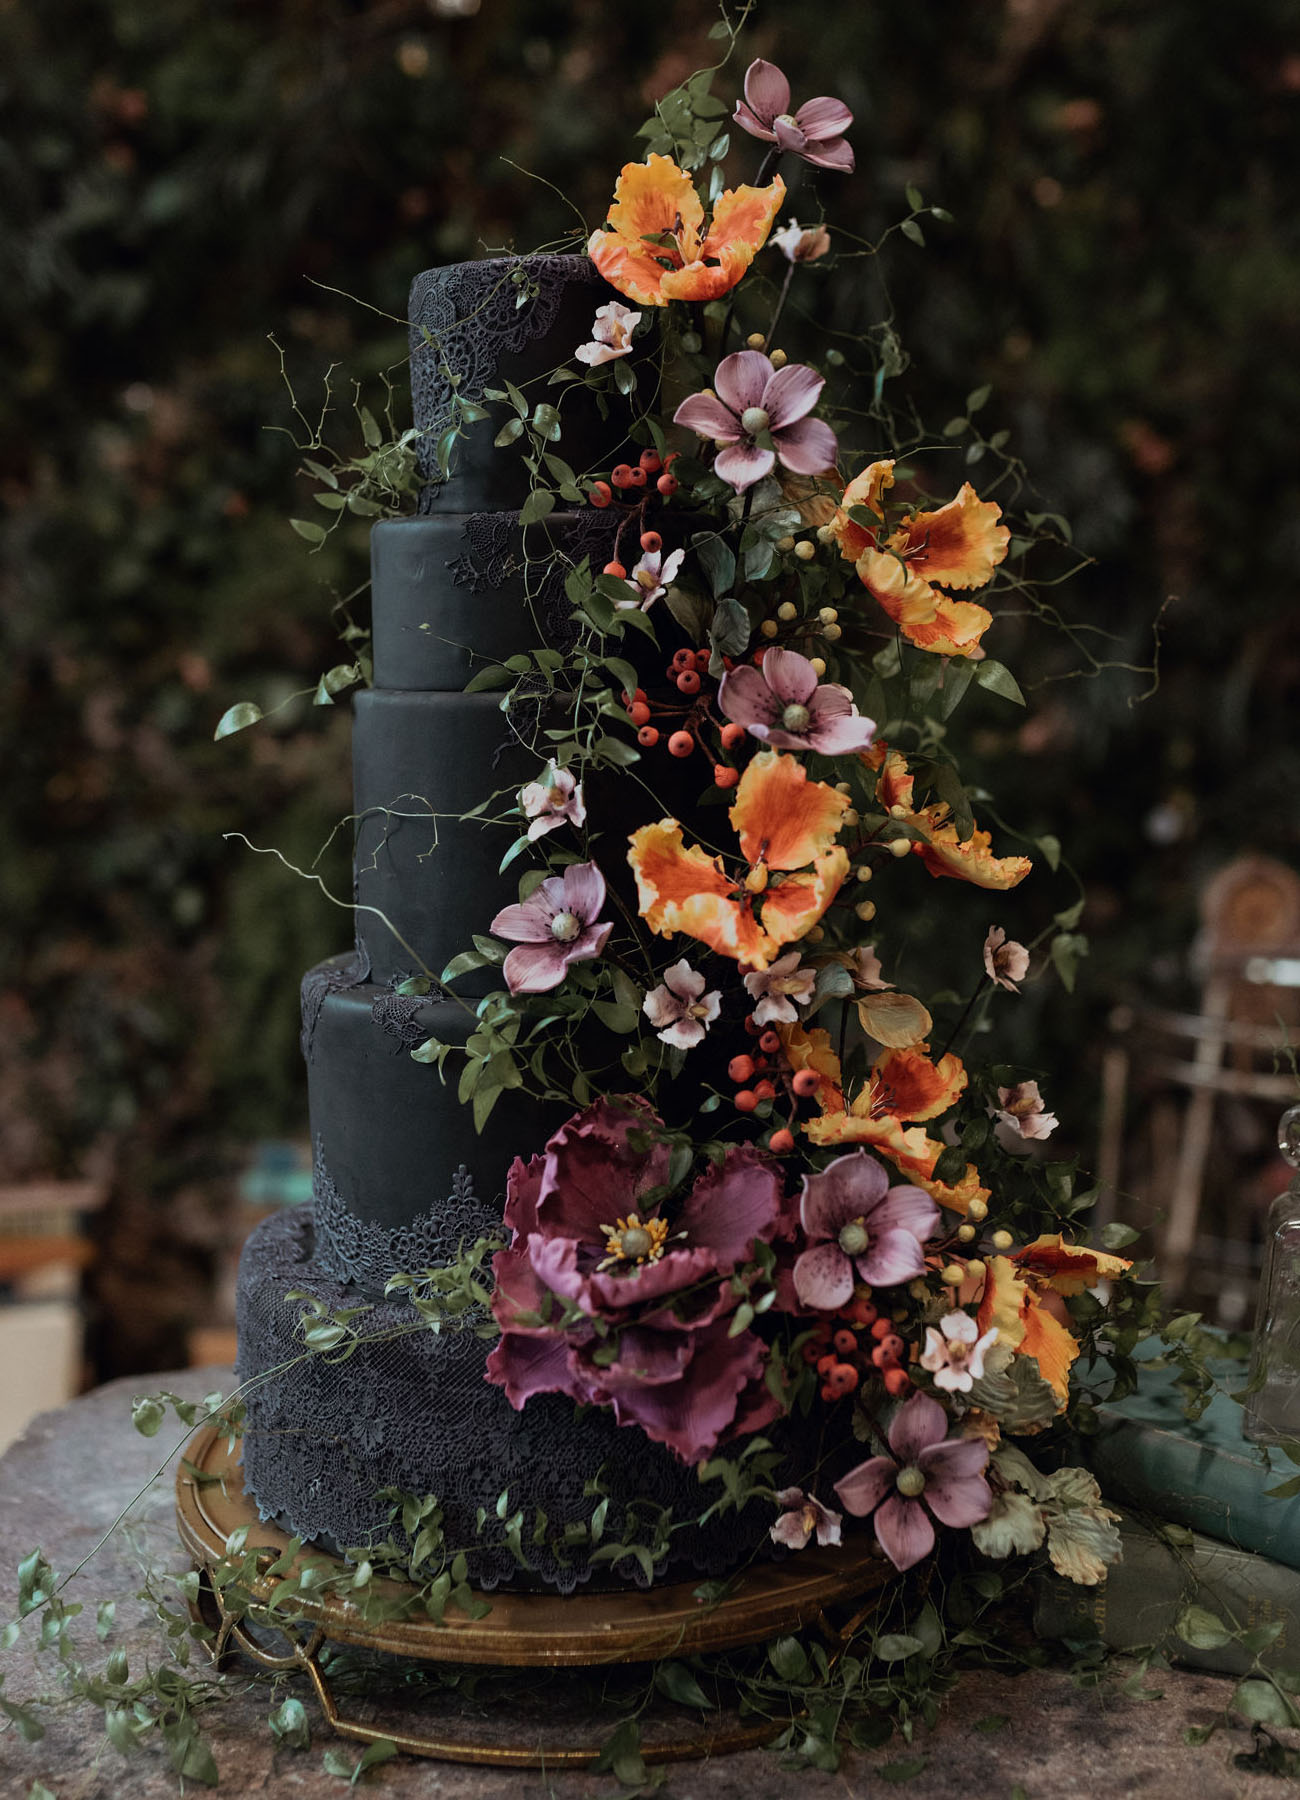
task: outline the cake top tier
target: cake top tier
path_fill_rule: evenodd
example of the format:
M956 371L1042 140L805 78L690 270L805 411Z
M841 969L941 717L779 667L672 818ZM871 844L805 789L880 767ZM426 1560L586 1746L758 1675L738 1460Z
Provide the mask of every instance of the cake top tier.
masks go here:
M623 441L623 424L614 417L602 420L593 395L578 379L548 387L548 377L559 368L572 367L575 348L591 339L596 308L620 298L586 256L537 254L486 259L429 270L416 277L410 293L411 377L415 428L421 433L420 468L428 487L420 510L446 512L513 509L527 496L528 476L517 446L495 449L493 439L513 413L484 400L486 390L514 383L533 406L541 400L561 408L562 438L554 447L576 471L613 461ZM463 404L487 408L492 418L462 423ZM449 454L449 474L443 479L442 459Z

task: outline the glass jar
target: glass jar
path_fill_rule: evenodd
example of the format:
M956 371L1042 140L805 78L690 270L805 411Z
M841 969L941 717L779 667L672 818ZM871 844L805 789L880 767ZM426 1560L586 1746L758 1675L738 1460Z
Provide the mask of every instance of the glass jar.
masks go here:
M1250 1440L1267 1445L1300 1438L1300 1172L1274 1201L1268 1212L1249 1386L1252 1390L1244 1410L1243 1431ZM1298 1104L1284 1114L1279 1127L1279 1148L1290 1166L1300 1171L1300 1108Z

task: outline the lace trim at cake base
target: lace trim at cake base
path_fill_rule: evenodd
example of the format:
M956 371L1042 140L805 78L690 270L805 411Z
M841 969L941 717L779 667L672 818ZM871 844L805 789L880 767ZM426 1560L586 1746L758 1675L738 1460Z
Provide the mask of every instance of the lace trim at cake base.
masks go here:
M415 1273L454 1262L463 1246L502 1231L500 1216L475 1194L472 1176L463 1164L455 1171L450 1194L428 1211L396 1227L358 1218L346 1203L326 1170L320 1139L316 1141L313 1174L315 1256L318 1266L335 1281L354 1285L373 1293L382 1293L388 1278L396 1273Z

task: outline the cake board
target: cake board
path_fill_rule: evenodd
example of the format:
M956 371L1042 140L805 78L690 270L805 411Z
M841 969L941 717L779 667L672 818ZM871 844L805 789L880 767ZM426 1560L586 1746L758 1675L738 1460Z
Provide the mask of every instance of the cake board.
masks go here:
M288 1534L262 1519L244 1488L237 1452L226 1435L210 1425L199 1432L175 1482L179 1538L201 1577L190 1615L213 1633L208 1649L219 1669L240 1653L268 1672L306 1675L332 1731L364 1743L388 1739L402 1752L446 1761L516 1767L588 1767L597 1759L609 1729L547 1711L538 1719L475 1719L473 1707L453 1706L432 1731L418 1732L345 1714L321 1653L339 1647L392 1657L411 1667L444 1665L505 1671L615 1668L750 1646L803 1627L817 1627L836 1658L872 1606L890 1571L866 1547L809 1551L738 1574L715 1603L700 1600L690 1579L642 1590L573 1594L496 1591L483 1618L450 1613L442 1624L427 1618L367 1622L357 1607L331 1594L312 1600L295 1594L293 1619L276 1616L273 1601L285 1578L266 1575L255 1587L262 1622L284 1642L282 1651L260 1641L246 1620L227 1613L211 1576L232 1534L245 1526L268 1571L291 1544ZM643 1712L641 1755L647 1763L685 1760L763 1745L785 1729L788 1719L754 1721L726 1711L682 1726L676 1708L649 1718ZM303 1559L344 1568L340 1559L304 1550ZM399 1584L375 1579L376 1592L400 1595ZM846 1617L838 1626L829 1615L836 1609Z

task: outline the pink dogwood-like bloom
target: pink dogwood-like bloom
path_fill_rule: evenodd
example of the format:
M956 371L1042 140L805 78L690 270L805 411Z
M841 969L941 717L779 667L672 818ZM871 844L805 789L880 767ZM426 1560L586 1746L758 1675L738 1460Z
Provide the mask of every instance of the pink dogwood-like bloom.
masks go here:
M826 423L805 416L817 405L825 380L807 365L787 364L776 370L767 355L755 350L741 350L722 359L714 375L715 389L690 396L677 407L673 420L720 446L713 471L740 493L770 474L778 461L792 473L811 476L833 467L839 450L835 434Z
M920 1187L902 1185L891 1188L884 1168L869 1152L858 1150L835 1159L821 1173L805 1176L800 1208L801 1225L811 1245L796 1260L793 1271L794 1288L802 1305L831 1313L847 1305L853 1294L855 1275L873 1288L895 1286L925 1274L922 1244L932 1235L939 1220L938 1206Z
M1059 1123L1057 1116L1047 1110L1036 1081L1028 1081L1009 1087L998 1087L999 1110L996 1115L1003 1124L1026 1140L1045 1139L1056 1129Z
M820 683L810 660L797 652L772 647L765 652L761 669L746 661L725 673L718 690L718 707L731 721L743 725L751 735L772 748L812 751L825 755L849 754L869 748L875 734L875 722L858 714L849 688L835 683Z
M655 600L662 596L675 579L683 561L685 552L678 548L665 557L661 551L645 552L626 578L626 583L635 598L617 602L618 608L626 610L636 607L646 612Z
M581 784L569 770L557 768L551 763L541 781L526 784L519 792L520 809L530 821L527 835L531 841L566 823L581 826L585 821L586 813Z
M756 1002L753 1018L760 1027L776 1023L795 1023L798 1018L797 1007L810 1004L814 996L817 970L801 966L800 953L796 949L781 957L764 970L750 972L742 978L748 995Z
M795 1550L805 1548L814 1534L818 1546L838 1546L841 1542L841 1514L824 1506L813 1495L806 1495L798 1486L781 1491L776 1497L776 1503L784 1509L770 1530L770 1537L774 1542Z
M751 135L795 154L812 165L851 173L855 165L853 150L842 135L853 124L853 114L843 102L824 95L805 102L793 115L790 111L791 96L788 80L776 66L757 58L747 70L744 83L744 100L737 104L733 120Z
M930 1515L949 1528L968 1528L989 1516L993 1496L984 1475L990 1450L983 1438L947 1439L948 1415L937 1401L918 1391L897 1410L887 1437L896 1461L884 1455L868 1459L835 1484L835 1493L847 1511L859 1517L874 1513L874 1532L881 1547L900 1573L920 1562L934 1548L935 1532Z
M642 1010L656 1030L656 1034L663 1042L687 1050L703 1042L708 1026L719 1017L721 1006L720 991L705 992L706 976L692 969L684 957L664 971L663 983L645 995Z
M537 1392L561 1392L582 1403L611 1406L618 1424L634 1425L691 1465L710 1454L724 1435L760 1429L781 1410L765 1384L766 1345L751 1328L731 1334L742 1292L733 1292L731 1274L751 1256L755 1240L768 1241L784 1229L783 1188L779 1170L755 1146L738 1146L702 1175L669 1217L645 1194L667 1183L670 1152L658 1119L642 1100L601 1100L569 1120L527 1165L517 1158L508 1177L505 1222L513 1231L512 1245L495 1256L493 1312L503 1335L487 1360L487 1374L518 1411Z
M592 331L592 341L578 347L574 353L576 360L589 366L597 366L630 354L633 347L632 334L642 315L613 300L596 310Z
M570 865L560 876L547 877L526 901L502 909L492 921L490 931L518 945L505 958L503 972L510 994L545 992L559 985L572 962L599 957L612 930L612 922L597 922L606 898L605 880L594 862Z
M984 1353L999 1337L998 1327L992 1327L981 1335L975 1320L968 1312L957 1310L939 1320L939 1328L927 1327L925 1348L919 1360L921 1368L932 1374L937 1388L950 1392L970 1392L974 1381L984 1376Z
M1019 992L1018 984L1026 975L1030 960L1028 948L1016 941L1008 941L1004 928L996 926L990 928L983 947L983 963L989 978L997 985L1011 992Z

